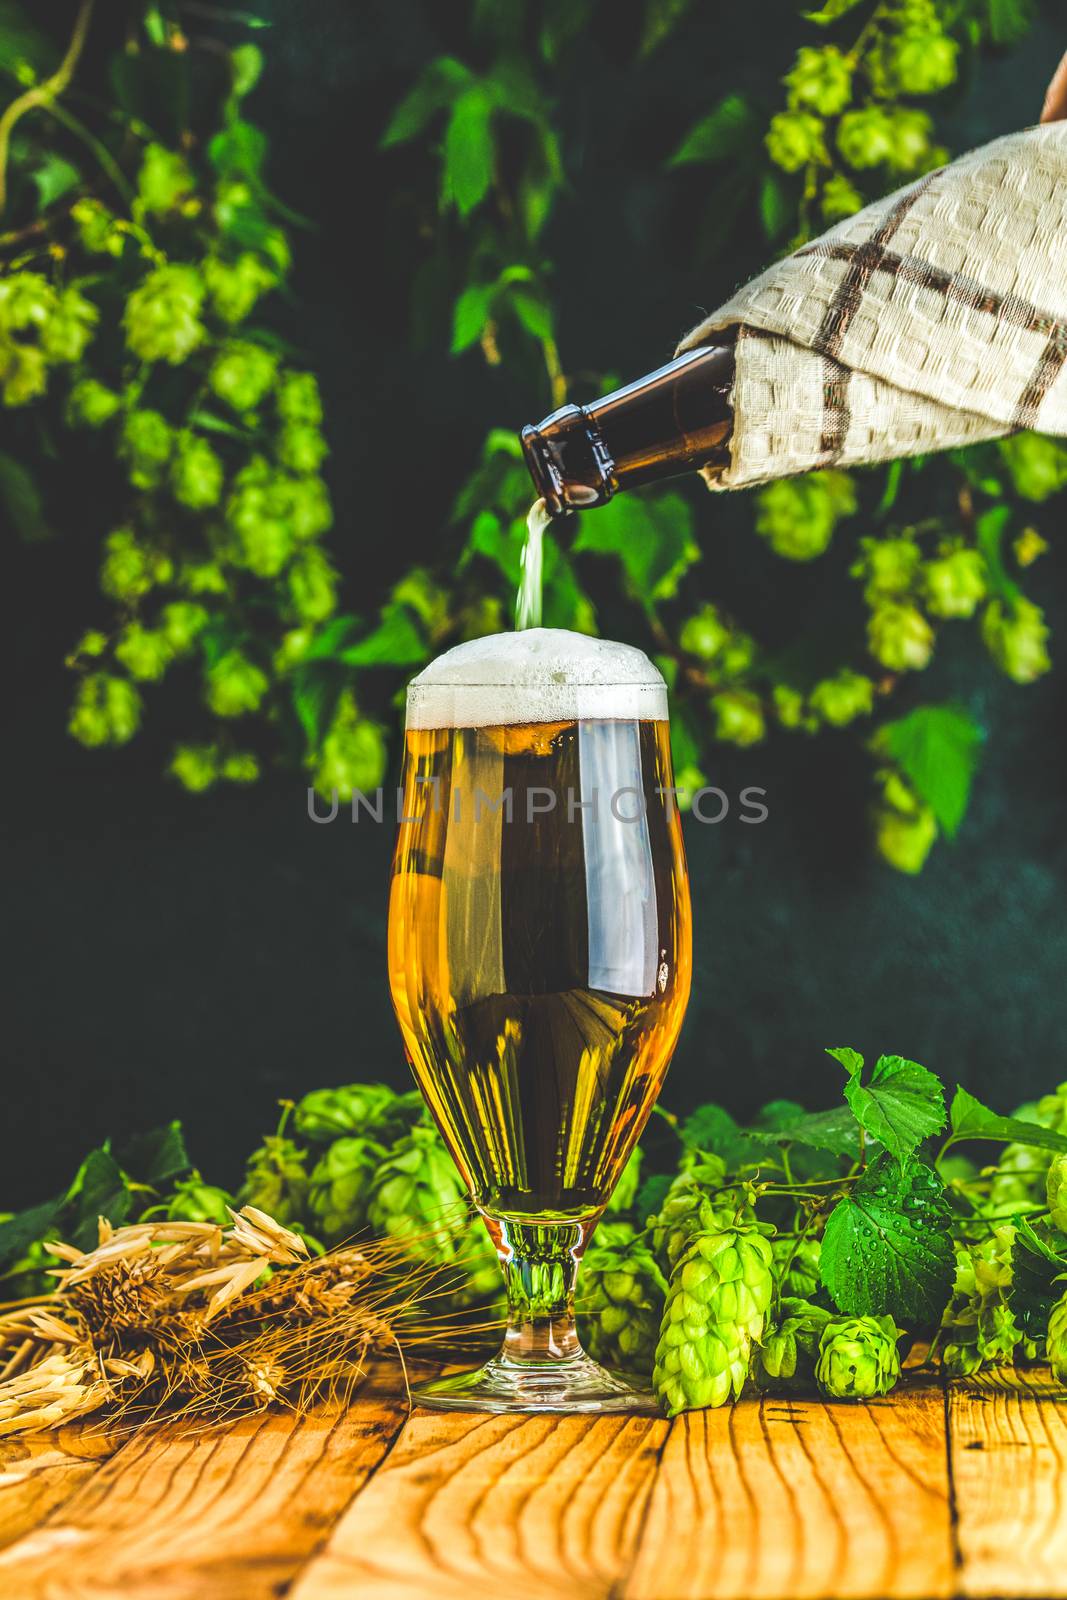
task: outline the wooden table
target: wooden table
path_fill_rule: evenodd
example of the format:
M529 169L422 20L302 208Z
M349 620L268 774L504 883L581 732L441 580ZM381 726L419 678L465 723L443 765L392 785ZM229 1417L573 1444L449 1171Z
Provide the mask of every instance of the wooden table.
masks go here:
M466 1600L675 1600L681 1597L828 1597L1067 1596L1067 1402L1041 1369L947 1387L911 1374L892 1398L868 1404L828 1406L810 1398L756 1400L679 1419L445 1415L407 1408L395 1369L383 1368L348 1411L299 1419L277 1411L208 1432L167 1428L123 1440L103 1436L88 1422L29 1440L0 1439L0 1593L4 1600L120 1596L143 1600Z

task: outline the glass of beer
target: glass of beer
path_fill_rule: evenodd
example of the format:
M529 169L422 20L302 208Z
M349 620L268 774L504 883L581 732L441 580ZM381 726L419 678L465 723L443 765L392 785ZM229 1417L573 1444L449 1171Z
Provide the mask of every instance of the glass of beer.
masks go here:
M577 1338L574 1301L580 1259L660 1090L685 1012L691 980L691 917L680 817L672 782L666 687L654 665L638 649L559 630L536 628L463 643L431 663L408 687L403 800L388 910L390 989L411 1068L501 1260L509 1309L503 1348L485 1367L422 1386L420 1401L457 1410L642 1411L653 1404L643 1386L590 1360Z

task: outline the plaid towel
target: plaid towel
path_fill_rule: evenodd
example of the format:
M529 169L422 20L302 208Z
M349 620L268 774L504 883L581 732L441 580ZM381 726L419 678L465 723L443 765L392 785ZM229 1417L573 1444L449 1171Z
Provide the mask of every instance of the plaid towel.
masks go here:
M710 343L715 333L737 326L732 461L712 487L737 488L817 467L865 463L965 444L1026 428L1067 435L1067 122L1007 135L877 202L762 273L684 338L678 352Z

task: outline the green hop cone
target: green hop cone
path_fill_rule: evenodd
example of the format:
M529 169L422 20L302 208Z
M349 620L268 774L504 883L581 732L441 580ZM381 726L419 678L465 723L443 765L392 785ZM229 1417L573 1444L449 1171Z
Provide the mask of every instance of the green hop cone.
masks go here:
M114 214L100 201L85 198L78 201L72 206L70 216L75 225L81 247L91 254L107 254L117 257L121 255L124 247L124 235L117 226Z
M345 1136L360 1136L388 1143L408 1132L422 1114L423 1102L418 1090L400 1094L382 1083L357 1083L349 1085L312 1091L298 1102L294 1111L294 1129L304 1139L315 1144L326 1144Z
M303 550L291 563L286 578L289 595L293 609L301 621L311 623L324 621L332 614L336 606L338 574L320 548L312 547Z
M844 175L835 173L828 177L820 196L820 204L823 217L826 222L831 223L852 215L862 209L864 202L862 194Z
M957 42L938 29L908 29L887 42L882 57L883 68L889 79L899 92L910 95L934 94L949 86L956 79L958 47Z
M655 1357L653 1387L669 1417L689 1409L721 1405L740 1395L748 1374L752 1348L760 1339L774 1290L771 1243L756 1227L731 1227L718 1232L698 1234L672 1272Z
M174 433L164 417L154 409L130 411L123 421L121 433L121 449L128 462L129 481L137 488L151 489L160 483L173 448Z
M326 797L336 793L340 799L350 799L355 792L370 793L378 787L384 778L386 762L385 732L379 724L360 717L354 698L349 691L344 691L339 698L333 722L316 756L310 759L315 790Z
M894 144L892 119L880 105L870 105L864 108L846 112L838 122L836 139L839 152L847 164L857 170L872 168L891 160Z
M1067 1384L1067 1294L1065 1294L1053 1305L1049 1318L1046 1340L1046 1356L1052 1370L1053 1377L1061 1384Z
M1032 432L1021 432L999 442L998 449L1007 466L1017 493L1031 502L1042 502L1067 486L1067 449L1058 440Z
M69 393L66 410L67 421L70 425L97 428L103 426L114 416L121 406L120 396L97 380L86 378L74 384Z
M41 330L41 346L49 361L60 363L72 363L80 360L92 336L99 317L98 309L74 287L68 287L59 294L53 311Z
M766 722L759 697L754 692L738 689L722 691L712 696L709 705L715 717L715 738L746 748L764 739L766 731Z
M170 469L171 490L179 503L193 510L202 510L217 503L221 495L224 477L223 463L211 445L204 439L188 434L180 438Z
M209 616L206 608L194 602L178 601L164 605L159 615L159 624L170 648L176 654L181 654L189 650L198 635L207 624Z
M367 1193L367 1220L378 1233L404 1241L413 1257L448 1269L455 1274L449 1290L458 1304L471 1304L499 1294L501 1280L498 1260L481 1225L473 1223L465 1189L438 1132L432 1126L418 1125L396 1142L372 1176Z
M970 618L987 594L987 572L984 558L978 550L964 547L944 551L937 559L927 563L921 572L926 606L932 615L944 618Z
M139 681L156 681L163 677L173 657L173 652L165 634L160 631L146 628L134 621L122 629L114 650L115 657L126 669L132 678Z
M918 543L908 538L874 539L865 538L860 541L861 558L850 568L852 576L865 578L864 599L873 606L886 599L899 599L907 594L914 584L920 569L921 553Z
M155 585L167 582L173 574L173 566L169 558L140 544L132 530L124 528L110 533L105 540L105 556L101 569L101 588L106 595L124 604L139 599Z
M593 1359L603 1364L646 1376L651 1374L667 1290L666 1281L648 1246L634 1242L615 1244L594 1242L584 1256L579 1281L579 1330L582 1343Z
M204 283L192 266L173 264L156 268L129 294L123 319L127 344L132 354L144 362L164 362L174 365L183 363L204 340L205 330L200 315L204 294Z
M275 396L275 405L279 416L285 423L300 424L318 427L323 419L323 410L317 381L313 374L287 371L281 376Z
M932 146L931 136L933 129L932 119L925 113L913 108L897 107L891 111L891 150L888 161L891 170L900 173L914 173L925 169L931 156L936 154Z
M853 62L834 46L820 48L807 46L800 49L794 66L784 79L792 108L811 110L823 116L833 116L841 113L851 99Z
M879 852L887 862L897 870L913 875L921 870L938 835L938 825L932 809L921 801L900 773L888 767L876 775L882 792L881 799L874 809L875 844Z
M277 436L275 448L277 459L292 472L303 475L316 473L329 452L326 441L318 428L303 423L291 423L285 425Z
M205 700L211 710L220 717L236 717L255 711L259 706L269 687L268 677L239 650L234 649L227 652L207 670L205 684Z
M815 1379L819 1389L826 1397L836 1399L866 1399L887 1394L896 1384L901 1370L897 1346L898 1330L890 1317L856 1316L831 1316L825 1325L820 1336L818 1357L815 1368Z
M25 405L46 392L48 379L46 359L42 350L36 346L0 338L0 384L2 384L4 405L11 407Z
M1067 1153L1053 1155L1046 1178L1046 1199L1052 1222L1063 1233L1067 1234Z
M870 715L873 709L874 686L870 678L843 668L835 677L823 680L815 685L809 696L810 708L823 722L841 728L861 716Z
M710 1155L697 1162L684 1161L682 1169L672 1181L659 1211L648 1218L654 1250L665 1271L672 1270L697 1233L715 1231L733 1217L736 1207L733 1203L732 1191L724 1191L725 1165L719 1157Z
M955 1242L956 1268L953 1290L942 1317L943 1344L940 1358L945 1369L951 1376L970 1376L984 1367L1010 1363L1022 1338L1008 1301L1012 1284L1012 1247L1016 1228L1006 1223L995 1228L991 1234L978 1243Z
M853 513L856 508L855 490L846 473L829 470L774 482L759 492L757 501L756 532L767 540L776 555L790 560L807 561L822 555L828 547L838 520Z
M983 615L981 627L983 639L992 657L1004 674L1017 683L1028 684L1049 670L1051 665L1046 643L1049 633L1041 608L1021 596L1012 604L997 599L990 602Z
M103 673L92 673L80 681L68 724L68 732L86 747L126 744L134 735L140 724L143 702L135 686L126 679Z
M821 118L806 111L795 110L776 113L771 119L765 141L767 152L772 162L787 172L795 172L812 163L825 164L828 158L824 138L824 125Z
M252 1205L265 1212L284 1226L306 1221L309 1186L306 1154L293 1140L281 1135L271 1135L266 1137L247 1162L244 1182L237 1197L240 1205Z
M753 1364L753 1375L760 1388L785 1389L799 1388L813 1384L822 1333L831 1318L830 1312L800 1296L787 1296L782 1299L778 1315L773 1324L765 1332L760 1346L756 1349Z
M142 210L151 214L162 215L178 207L195 192L195 179L184 157L157 143L150 143L145 149L137 181L139 203Z
M257 255L251 252L243 252L233 263L227 263L216 257L208 258L203 264L203 275L212 309L224 321L234 325L246 319L262 294L278 283L277 274Z
M722 619L716 607L710 601L698 612L686 619L681 628L679 636L679 644L682 650L705 662L714 660L727 644L731 635L729 627Z
M238 413L250 412L262 401L273 385L277 370L277 357L262 346L246 340L233 340L222 349L211 368L208 377L209 385L214 394Z
M220 1187L206 1183L195 1170L186 1178L178 1182L166 1205L164 1214L168 1220L179 1221L208 1222L228 1227L231 1223L229 1208L235 1205L233 1197L225 1190Z
M387 1155L386 1147L375 1140L357 1136L344 1136L333 1140L311 1171L308 1207L312 1228L328 1244L334 1244L350 1236L366 1224L370 1181Z
M929 664L934 649L934 633L928 621L915 606L890 603L881 603L873 610L869 620L867 634L868 646L874 658L891 671L922 670Z
M193 745L183 744L175 747L167 771L190 793L203 793L214 785L220 775L219 753L215 745Z

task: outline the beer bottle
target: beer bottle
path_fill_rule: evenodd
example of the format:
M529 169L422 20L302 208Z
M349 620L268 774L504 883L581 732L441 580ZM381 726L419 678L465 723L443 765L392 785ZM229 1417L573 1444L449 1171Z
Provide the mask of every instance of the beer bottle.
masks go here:
M733 414L729 398L734 376L733 344L725 342L689 351L650 374L586 406L566 405L535 426L524 427L521 437L528 469L550 514L605 504L617 491L699 469L722 470L728 465Z

